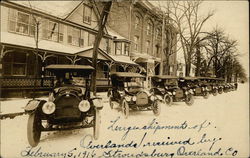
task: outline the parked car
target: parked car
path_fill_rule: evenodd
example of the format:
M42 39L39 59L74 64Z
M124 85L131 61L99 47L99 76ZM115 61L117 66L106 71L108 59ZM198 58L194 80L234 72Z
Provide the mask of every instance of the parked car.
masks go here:
M194 95L197 96L202 96L206 99L208 99L209 95L209 94L212 90L212 86L210 85L208 81L210 79L207 77L197 77L198 86L199 87L195 88L195 91Z
M188 105L192 105L194 102L192 92L190 92L187 86L185 81L182 79L179 80L179 78L174 76L162 75L155 75L157 76L152 76L152 87L151 91L152 91L156 94L163 96L163 100L167 105L171 105L173 101L174 102L184 102Z
M29 101L24 110L29 113L28 123L27 130L27 135L29 144L33 147L37 146L40 140L41 132L45 131L66 130L82 128L88 128L93 127L93 134L95 139L98 139L99 134L100 118L100 111L102 108L102 98L93 96L90 92L90 77L93 67L86 65L50 65L46 67L46 71L47 70L56 76L54 87L50 93L47 101L39 99L33 99Z
M127 118L129 114L130 110L145 111L153 111L154 115L158 116L160 113L161 98L153 93L148 91L144 85L144 82L145 76L142 75L138 73L126 72L113 72L115 73L111 73L111 77L112 89L109 93L110 106L112 110L113 108L115 103L119 105L125 118Z

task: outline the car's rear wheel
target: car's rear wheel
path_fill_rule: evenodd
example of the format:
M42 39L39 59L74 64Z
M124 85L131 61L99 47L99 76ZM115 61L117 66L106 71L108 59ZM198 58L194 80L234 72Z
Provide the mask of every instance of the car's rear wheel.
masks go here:
M158 100L154 101L154 102L152 106L153 112L155 116L159 116L161 111L161 102Z
M121 103L122 113L125 118L127 118L129 114L129 106L125 99L123 99Z
M34 147L37 146L40 140L41 132L42 125L41 124L41 120L37 112L34 112L30 114L28 120L27 131L27 135L28 141L30 145L30 146Z
M205 99L208 99L209 98L209 94L206 90L203 95L204 100Z
M164 100L165 104L169 105L170 107L172 104L173 100L172 96L168 95L170 94L165 94L164 96Z
M194 98L192 94L188 94L186 97L185 103L189 106L193 105L194 101Z
M101 121L100 116L100 110L96 108L95 110L94 121L94 138L96 141L99 137L100 130L100 126L101 122L99 121Z

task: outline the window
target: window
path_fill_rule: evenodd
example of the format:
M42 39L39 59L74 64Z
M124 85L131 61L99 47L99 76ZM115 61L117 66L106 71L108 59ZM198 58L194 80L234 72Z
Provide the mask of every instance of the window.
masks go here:
M81 34L79 43L80 45L80 47L84 47L84 35L85 31L81 30Z
M64 40L64 25L63 24L59 24L59 42L63 42Z
M3 74L6 75L21 76L25 76L27 73L27 54L25 53L16 52L12 52L5 55L3 63Z
M160 47L161 46L157 45L155 47L156 52L156 56L159 57L160 53L159 55Z
M116 44L115 42L115 46L116 50L115 48L116 54L117 55L122 55L122 49L121 51L122 45L122 43L121 42L117 42Z
M94 43L95 39L95 35L94 35L90 33L89 32L88 42L88 46L92 46Z
M91 18L92 12L92 8L86 5L84 5L83 12L83 22L89 24L91 24Z
M162 29L158 28L156 30L155 38L157 39L161 39L161 30Z
M69 26L67 28L68 42L70 44L77 46L79 46L80 36L80 30L76 28Z
M147 29L146 28L147 34L147 35L151 35L152 34L152 30L153 26L151 22L148 22Z
M150 41L146 41L146 53L149 54L150 52Z
M129 43L125 43L124 46L124 55L127 55L128 57L129 53Z
M134 50L138 51L139 49L139 45L138 44L139 40L139 36L134 36Z
M45 19L44 20L42 24L42 38L45 39L54 41L58 41L58 23Z
M35 24L34 20L32 16L23 12L18 11L14 9L9 9L9 14L8 29L9 31L19 33L21 34L34 36L35 34Z
M138 29L140 24L140 19L137 15L135 18L135 29Z

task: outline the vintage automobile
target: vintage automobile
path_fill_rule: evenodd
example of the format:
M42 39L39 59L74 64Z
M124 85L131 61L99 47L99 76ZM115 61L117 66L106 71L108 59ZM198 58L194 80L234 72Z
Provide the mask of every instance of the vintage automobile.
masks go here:
M98 139L99 134L100 118L100 111L102 108L102 99L93 95L90 91L90 75L94 67L87 65L48 65L45 69L56 76L54 87L51 91L47 100L36 99L30 100L24 109L29 114L27 130L27 135L29 144L33 147L37 146L40 140L41 132L47 131L64 130L84 128L88 128L93 127L93 133L94 139Z
M152 90L155 94L163 96L163 100L167 105L171 105L173 101L174 102L184 102L188 105L192 105L194 102L193 96L192 94L186 86L185 88L185 81L181 79L179 80L179 78L174 76L162 75L156 75L151 77L152 79L152 85L151 92ZM178 84L179 81L180 83L180 87Z
M130 110L145 111L153 111L154 115L157 116L160 114L161 106L160 108L162 97L158 96L153 93L151 93L145 88L144 83L145 76L142 75L138 73L126 72L113 72L115 73L111 73L111 77L112 89L109 93L109 100L111 109L115 108L114 107L114 104L118 104L121 109L123 115L126 119L128 117Z
M217 79L218 93L221 94L223 93L223 90L225 86L225 80L222 78L217 78Z
M197 78L196 82L198 83L198 87L195 88L194 91L195 89L194 94L196 96L202 96L206 99L208 99L209 95L209 94L212 90L212 86L209 83L209 78L207 77L195 77Z
M219 92L220 84L220 80L218 78L214 77L209 77L209 80L208 81L211 86L212 86L212 91L211 89L210 94L214 95L212 96L217 96L218 92Z

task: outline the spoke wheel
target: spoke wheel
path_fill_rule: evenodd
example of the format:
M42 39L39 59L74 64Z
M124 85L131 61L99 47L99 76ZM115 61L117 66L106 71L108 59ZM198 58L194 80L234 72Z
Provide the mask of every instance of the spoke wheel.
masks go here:
M100 109L99 111L96 107L95 111L94 120L94 139L97 140L99 138L100 128L101 121L100 116Z
M123 115L126 119L128 117L129 113L129 106L125 99L123 99L121 104L122 112Z
M41 120L37 112L33 112L33 113L29 115L27 129L27 135L28 141L30 145L30 146L34 147L37 146L40 140L41 134L41 130L42 126L41 124Z
M223 89L221 88L219 88L218 93L221 94L223 93Z
M153 112L155 116L159 116L161 111L161 104L159 100L157 100L153 103L152 107L153 105L152 110L153 108Z
M205 90L203 97L204 99L208 99L209 97L209 93L206 91Z
M173 100L172 96L171 96L167 94L164 95L164 100L165 104L169 105L170 107L172 104Z
M194 99L193 95L190 94L186 96L186 100L185 103L189 106L193 105L194 101Z
M218 90L216 89L212 91L214 92L213 93L212 92L213 96L217 96Z

